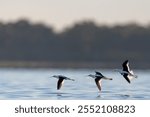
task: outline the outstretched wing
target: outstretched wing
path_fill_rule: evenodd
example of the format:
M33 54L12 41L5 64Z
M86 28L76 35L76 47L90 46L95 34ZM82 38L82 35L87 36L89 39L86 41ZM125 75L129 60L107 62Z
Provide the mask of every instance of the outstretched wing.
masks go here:
M64 79L68 77L61 75L59 75L60 80L61 79Z
M103 77L103 75L99 72L95 71L96 75Z
M130 79L128 74L124 74L123 77L128 81L126 82L130 83Z
M96 77L95 82L99 90L101 91L101 79L97 79Z
M57 83L57 90L58 90L62 87L63 81L65 79L60 78Z
M130 72L129 63L129 61L127 60L122 64L123 70L124 71Z

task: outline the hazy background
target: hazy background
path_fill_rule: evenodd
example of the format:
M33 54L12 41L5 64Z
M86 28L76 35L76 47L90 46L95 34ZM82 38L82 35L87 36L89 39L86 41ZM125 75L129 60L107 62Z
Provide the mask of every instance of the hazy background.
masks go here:
M149 26L150 17L149 13L150 9L150 0L12 0L14 1L6 0L0 0L0 66L3 67L64 67L105 68L111 68L118 67L124 60L129 59L135 68L150 68L149 59L150 61L150 56L149 52L150 48L150 24Z
M51 25L57 29L62 29L67 26L72 24L77 21L86 20L93 20L101 24L105 23L106 24L114 24L131 22L135 22L143 24L145 24L149 23L150 17L149 13L150 9L149 4L150 6L150 1L148 0L10 0L0 0L0 20L6 22L11 21L15 21L21 18L25 18L29 19L34 22L42 22L51 26Z

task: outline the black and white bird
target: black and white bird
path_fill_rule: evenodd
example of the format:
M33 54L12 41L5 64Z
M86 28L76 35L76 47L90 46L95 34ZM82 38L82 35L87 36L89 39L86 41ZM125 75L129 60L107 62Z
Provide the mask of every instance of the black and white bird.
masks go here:
M117 71L126 79L128 83L131 83L131 79L136 78L137 78L137 75L134 74L132 70L130 70L129 65L129 61L127 60L125 61L124 61L122 65L123 69L121 70L115 70Z
M53 75L55 76L51 76L58 79L57 86L57 90L58 90L62 87L64 80L68 80L75 81L75 80L62 75Z
M108 78L103 75L99 72L95 71L96 74L95 75L89 74L91 75L87 75L95 79L95 82L99 90L100 92L101 90L101 85L102 79L109 80L114 80L112 78Z

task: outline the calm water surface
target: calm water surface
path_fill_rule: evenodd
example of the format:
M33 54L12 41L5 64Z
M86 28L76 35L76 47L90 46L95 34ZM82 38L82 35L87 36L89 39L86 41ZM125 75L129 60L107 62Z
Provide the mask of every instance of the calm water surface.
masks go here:
M52 99L59 100L87 100L91 99L98 100L113 99L111 100L117 99L121 100L125 99L129 99L146 100L150 99L150 71L148 70L137 70L133 71L138 75L138 78L131 81L133 83L129 84L128 84L124 78L118 73L113 71L114 70L97 70L102 72L105 76L113 78L113 80L111 81L103 80L102 83L102 91L100 94L95 84L94 79L91 78L86 75L90 74L94 74L94 70L88 69L0 69L0 99L39 99L54 100ZM75 81L65 81L63 86L61 90L56 90L57 79L51 77L49 76L55 75L59 75L57 74L65 75L71 78L75 78Z

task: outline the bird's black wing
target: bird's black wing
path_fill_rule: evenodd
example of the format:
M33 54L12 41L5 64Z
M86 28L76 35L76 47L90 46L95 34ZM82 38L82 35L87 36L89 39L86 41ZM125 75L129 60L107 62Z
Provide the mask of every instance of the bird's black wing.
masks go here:
M96 77L95 82L99 90L100 92L101 90L101 81L100 80L102 79L98 78L97 78Z
M130 83L130 79L128 78L128 74L124 74L123 77L128 81L126 82Z
M60 80L61 79L64 79L68 77L61 75L59 75Z
M96 71L95 70L96 75L98 75L102 77L104 76L100 73L101 72Z
M123 70L124 71L129 72L130 71L129 66L129 61L127 60L122 64Z
M57 83L57 89L58 91L61 87L64 79L60 78L59 79Z

